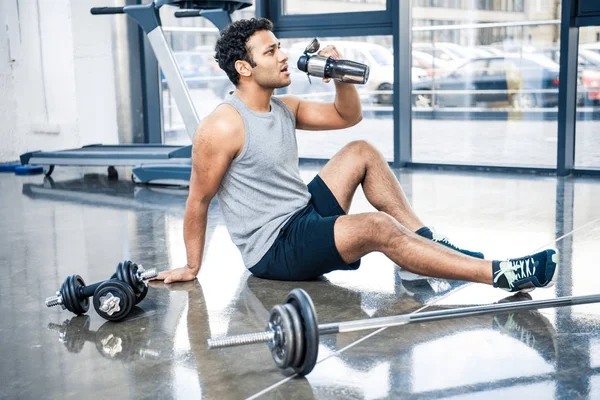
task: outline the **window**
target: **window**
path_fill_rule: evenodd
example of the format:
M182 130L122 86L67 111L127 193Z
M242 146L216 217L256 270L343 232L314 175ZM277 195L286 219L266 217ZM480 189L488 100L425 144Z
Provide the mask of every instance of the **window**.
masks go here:
M350 141L361 139L367 140L380 150L388 161L392 161L394 148L392 94L394 78L392 48L392 36L370 36L368 37L318 37L322 48L330 44L335 45L345 58L370 65L370 76L366 85L356 85L360 97L363 111L363 120L356 126L340 131L297 131L299 157L307 158L329 159ZM276 95L290 94L311 101L333 102L335 96L335 87L333 82L325 83L321 79L313 77L309 80L304 72L298 70L296 63L311 38L301 38L297 39L281 39L281 45L288 56L292 82L289 86L276 91Z
M462 2L460 10L449 4L439 16L422 8L433 3L417 0L413 6L413 61L423 54L440 61L433 67L413 62L413 67L425 71L412 81L412 162L419 163L538 167L552 167L556 166L559 66L547 55L559 47L560 25L549 21L556 18L554 7L544 7L538 12L525 11L524 1L502 0L471 0ZM518 20L527 21L527 25L506 16L506 12L521 13ZM491 21L506 23L501 27L485 24ZM483 25L473 29L472 24Z
M173 53L181 74L187 84L191 97L200 119L212 112L232 86L225 72L220 69L214 58L214 47L218 38L218 29L205 18L174 18L174 8L168 7L161 7L160 15L168 44ZM161 72L160 76L162 92L162 119L165 144L182 145L189 144L191 141L185 129L184 124L170 91L168 83ZM255 12L254 6L232 13L232 20L254 17Z
M468 62L457 69L452 75L453 76L458 78L463 77L469 77L471 78L483 75L486 71L488 63L486 59L473 62Z
M596 27L580 28L578 83L577 103L578 107L575 140L575 167L582 169L593 169L600 170L600 134L600 118L597 114L600 110L600 41L596 40L600 28Z
M347 12L356 12L379 11L386 10L386 0L283 0L283 14L287 15L308 14L327 14Z

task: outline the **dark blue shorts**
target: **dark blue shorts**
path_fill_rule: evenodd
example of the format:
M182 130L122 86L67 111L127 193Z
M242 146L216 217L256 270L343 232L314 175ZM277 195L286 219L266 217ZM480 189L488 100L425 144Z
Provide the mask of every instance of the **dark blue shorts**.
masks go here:
M348 265L342 259L335 245L334 234L334 225L337 218L345 213L333 194L318 174L308 185L308 189L311 194L311 199L308 205L292 216L281 229L279 234L274 243L260 261L248 271L260 278L279 280L312 280L326 273L336 270L356 270L360 265L360 260Z

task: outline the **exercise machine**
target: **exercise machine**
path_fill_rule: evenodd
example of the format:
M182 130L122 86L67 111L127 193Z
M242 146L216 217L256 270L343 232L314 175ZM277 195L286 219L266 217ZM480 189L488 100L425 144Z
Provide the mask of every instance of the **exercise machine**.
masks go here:
M110 177L117 178L116 166L132 166L132 180L137 183L176 185L188 185L191 172L191 146L174 146L158 144L114 145L94 144L79 148L57 151L33 151L21 155L20 160L23 165L32 164L43 165L46 176L51 176L55 166L107 166ZM154 0L150 3L120 7L100 7L91 9L92 15L126 14L135 20L145 33L161 68L183 120L187 134L191 140L200 121L186 85L163 31L159 13L160 7L167 5L181 8L174 13L177 18L203 16L209 20L221 31L231 22L231 12L251 6L253 0Z

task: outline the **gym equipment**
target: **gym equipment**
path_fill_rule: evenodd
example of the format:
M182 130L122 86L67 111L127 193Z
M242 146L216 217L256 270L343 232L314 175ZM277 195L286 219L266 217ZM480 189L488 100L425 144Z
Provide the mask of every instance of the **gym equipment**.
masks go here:
M135 305L145 298L148 291L148 285L147 283L148 279L154 278L158 275L155 269L145 271L141 265L140 266L130 261L127 260L118 264L116 271L111 277L111 279L117 279L126 283L133 289L136 297Z
M101 317L111 321L118 321L126 317L131 310L135 302L136 298L134 291L128 284L117 279L110 279L100 284L95 291L93 297L93 304L96 311Z
M600 302L600 294L594 295L561 297L547 300L533 300L458 308L454 309L425 312L334 323L317 324L317 318L312 301L304 290L296 288L289 293L285 305L276 305L273 309L265 332L208 339L208 349L222 348L259 343L267 343L277 366L283 369L290 367L301 376L308 374L313 368L316 362L320 335L335 334L403 325L411 323L435 321L515 311L572 306ZM297 329L299 324L292 322L299 317L302 322L301 329ZM304 361L298 366L297 362L298 356ZM288 312L288 316L284 316L284 310Z
M21 165L21 164L10 163L8 164L0 164L0 173L3 172L13 172L14 174L15 168L22 166Z
M16 167L14 170L15 175L37 175L41 174L45 171L44 170L43 166L39 165L23 165Z
M59 341L64 345L68 352L76 354L80 353L86 342L93 342L98 352L106 359L133 362L141 359L156 360L160 359L160 351L152 346L152 342L148 336L150 324L148 318L137 318L128 322L128 329L124 330L117 324L105 323L95 331L90 330L90 318L87 314L66 320L61 324L49 323L47 327L48 331L57 333Z
M340 82L356 84L364 84L368 81L370 69L368 65L345 59L334 59L330 57L326 57L315 54L311 55L308 53L315 53L320 49L320 44L317 38L314 38L306 48L302 56L298 59L297 66L299 70L306 72L310 82L310 76L314 76L324 78L330 78Z
M94 308L104 318L110 320L119 320L125 317L134 305L140 302L146 295L148 290L147 285L148 280L158 275L155 269L145 271L143 267L129 261L126 261L117 265L117 270L109 280L95 283L87 286L81 276L75 274L67 277L55 295L46 299L44 304L48 307L60 306L78 315L85 314L89 309L89 297L93 297ZM126 314L121 310L127 310Z
M154 144L150 145L97 145L85 146L81 148L50 152L34 151L21 155L21 164L36 164L49 166L46 175L50 177L55 165L74 166L109 166L109 173L116 177L114 166L136 166L132 171L132 180L137 183L144 183L170 185L188 185L191 172L191 146L172 146ZM91 9L92 15L109 14L126 14L137 22L145 33L161 68L185 125L188 136L192 139L200 120L192 101L189 92L176 61L169 47L162 28L159 11L162 6L169 5L184 9L198 10L195 16L203 16L213 22L220 31L231 22L230 12L252 6L252 0L154 0L150 3L120 7L100 7ZM182 14L187 17L189 13Z

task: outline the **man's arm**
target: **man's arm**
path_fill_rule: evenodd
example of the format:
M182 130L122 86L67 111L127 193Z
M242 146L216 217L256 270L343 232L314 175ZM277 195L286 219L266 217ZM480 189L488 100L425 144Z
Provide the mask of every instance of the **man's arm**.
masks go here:
M192 168L189 191L184 218L184 236L187 258L187 263L184 267L162 272L156 279L162 279L167 283L178 281L185 281L194 279L199 272L203 258L207 221L208 209L211 201L218 189L224 176L232 161L239 153L243 147L244 139L243 121L237 112L230 106L221 106L212 114L206 117L197 129L194 139L192 158Z
M324 103L307 101L291 96L282 96L281 98L290 108L295 115L296 119L296 128L306 130L330 130L347 128L355 125L362 120L362 109L359 95L355 85L335 81L336 95L335 99L333 103ZM341 55L334 46L326 46L319 54L326 57L341 58ZM323 81L329 81L328 78Z

